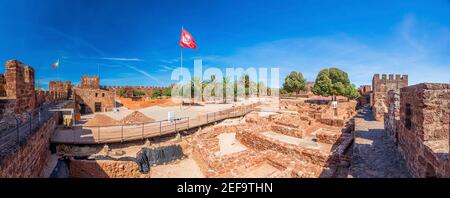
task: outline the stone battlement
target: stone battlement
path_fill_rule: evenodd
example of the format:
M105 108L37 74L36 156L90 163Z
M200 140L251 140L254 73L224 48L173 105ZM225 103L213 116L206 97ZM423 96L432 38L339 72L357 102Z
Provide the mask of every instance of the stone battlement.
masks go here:
M408 75L404 74L403 75L397 74L382 74L380 79L380 74L374 74L372 82L372 93L370 97L370 103L372 107L372 111L376 120L383 120L384 114L388 112L387 96L389 91L398 91L402 88L408 86Z
M21 62L17 60L7 60L5 68L5 74L0 74L0 97L4 97L16 100L16 105L14 108L14 113L20 113L34 109L35 105L35 92L34 87L35 73L33 68L29 66L26 66Z
M380 74L374 74L374 79L378 79L382 82L385 81L387 82L402 81L408 80L408 75L404 74L403 75L397 74L382 74L381 78L380 79ZM395 75L395 79L394 77Z
M100 80L99 76L88 76L86 75L81 77L81 82L80 87L83 89L100 89Z
M408 75L404 74L403 75L397 74L382 74L380 79L380 74L374 74L372 84L372 90L375 92L386 92L393 89L389 89L389 88L393 88L395 87L397 89L408 85ZM383 89L383 87L386 87L390 90Z
M54 100L64 99L68 99L71 97L72 91L72 86L73 88L71 81L63 81L65 82L59 81L50 81L49 84L49 91L50 95L49 96Z

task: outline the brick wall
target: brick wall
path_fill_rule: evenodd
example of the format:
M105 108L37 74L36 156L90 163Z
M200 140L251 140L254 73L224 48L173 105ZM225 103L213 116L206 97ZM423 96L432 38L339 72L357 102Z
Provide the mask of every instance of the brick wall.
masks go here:
M50 154L50 139L54 131L58 114L54 114L54 117L50 118L43 126L31 135L20 147L3 158L0 162L0 178L30 178L39 177L47 161L47 158Z
M417 177L450 177L450 164L448 160L449 149L450 89L450 84L423 83L416 85L402 88L400 94L400 120L397 126L398 136L398 143L401 153L405 159L408 167L412 174Z

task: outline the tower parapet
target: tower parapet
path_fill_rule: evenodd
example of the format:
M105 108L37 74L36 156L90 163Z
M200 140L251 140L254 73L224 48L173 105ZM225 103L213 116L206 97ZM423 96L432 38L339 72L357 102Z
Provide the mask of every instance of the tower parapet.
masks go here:
M83 89L100 89L100 80L99 76L82 76L81 79L81 83L80 87Z
M403 75L397 74L382 74L380 79L380 74L374 74L372 82L372 91L370 104L371 104L374 116L378 120L382 120L385 114L388 110L388 102L387 97L389 91L399 92L402 87L408 86L408 75L404 74Z

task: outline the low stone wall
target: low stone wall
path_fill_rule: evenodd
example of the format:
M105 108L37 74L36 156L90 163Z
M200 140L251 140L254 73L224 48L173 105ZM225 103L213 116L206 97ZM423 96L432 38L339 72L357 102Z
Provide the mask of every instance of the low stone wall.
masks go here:
M55 113L53 117L51 118L45 123L24 142L17 150L13 151L9 154L3 159L1 159L0 166L0 178L32 178L39 177L47 161L47 158L50 154L50 139L54 131L58 114Z
M289 144L276 140L269 139L260 133L258 132L241 131L236 134L236 138L243 144L254 149L261 150L273 150L282 153L291 157L305 161L309 163L321 166L327 166L331 164L335 163L339 160L339 156L332 153L328 153L320 150L314 149L305 148Z
M333 131L331 131L321 128L316 133L317 142L325 143L330 144L338 143L343 134L344 133L337 133Z
M287 126L279 124L272 124L271 127L272 131L282 134L290 136L299 138L303 138L305 133L304 130L300 129L301 128L295 127Z
M150 178L150 173L146 174L140 173L137 163L130 161L125 161L103 160L75 160L73 158L70 162L70 177L73 178Z

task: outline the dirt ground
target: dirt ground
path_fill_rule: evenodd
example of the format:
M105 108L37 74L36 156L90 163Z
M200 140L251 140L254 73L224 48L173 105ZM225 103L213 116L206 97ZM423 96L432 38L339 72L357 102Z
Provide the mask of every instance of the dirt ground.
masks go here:
M218 156L223 156L238 152L246 150L247 148L238 141L237 141L235 137L236 133L223 133L218 136L219 142L219 146L220 150L215 154Z
M139 100L133 100L130 98L121 98L119 96L116 100L121 102L123 106L129 109L134 110L138 110L138 109L150 107L155 106L160 106L162 107L179 105L172 100L170 99L159 99L143 100L145 99Z
M190 158L187 158L167 165L163 165L152 167L151 166L150 175L151 173L151 178L203 178L205 177L201 171L197 164L194 160Z

